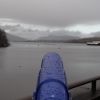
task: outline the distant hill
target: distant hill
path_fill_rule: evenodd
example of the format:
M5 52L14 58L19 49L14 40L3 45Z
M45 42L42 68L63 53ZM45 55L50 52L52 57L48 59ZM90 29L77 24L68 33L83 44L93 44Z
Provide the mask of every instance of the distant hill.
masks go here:
M100 37L100 32L96 32L91 34L95 37Z
M13 35L6 33L8 34L6 34L9 41L12 42L21 42L28 41L26 39Z
M71 43L83 43L95 41L100 41L100 37L91 37L85 38L81 38L77 36L63 35L51 35L43 37L41 37L35 40L28 40L17 36L13 35L7 33L6 36L7 34L8 41L15 42L58 42Z
M66 42L73 39L78 39L80 38L76 36L75 38L75 36L65 35L48 35L50 36L41 37L34 41L37 42Z
M83 43L95 41L100 41L100 37L89 37L87 38L75 39L67 41L67 42L72 43Z

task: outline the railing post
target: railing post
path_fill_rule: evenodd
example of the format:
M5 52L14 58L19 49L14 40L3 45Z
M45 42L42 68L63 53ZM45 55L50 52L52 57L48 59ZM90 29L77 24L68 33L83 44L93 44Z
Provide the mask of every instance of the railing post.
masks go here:
M91 86L92 84L91 90L93 95L94 94L96 93L96 80L93 80Z

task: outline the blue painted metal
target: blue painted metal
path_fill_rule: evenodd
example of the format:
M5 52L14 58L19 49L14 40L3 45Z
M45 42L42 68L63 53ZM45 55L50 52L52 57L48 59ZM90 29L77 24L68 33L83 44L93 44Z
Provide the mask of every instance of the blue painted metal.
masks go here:
M67 84L66 80L67 82L63 66L63 63L60 57L57 53L49 53L47 54L43 57L42 62L41 68L39 74L37 87L35 95L35 100L69 100L69 95L67 85L65 84Z

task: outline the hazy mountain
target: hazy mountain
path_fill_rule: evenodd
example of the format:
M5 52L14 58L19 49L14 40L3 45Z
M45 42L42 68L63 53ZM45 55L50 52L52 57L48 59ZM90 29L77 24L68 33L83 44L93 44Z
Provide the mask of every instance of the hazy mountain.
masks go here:
M7 33L7 37L9 41L14 42L21 42L28 41L26 39L13 35Z
M93 33L91 34L95 37L100 37L100 32L95 32L97 33Z
M44 37L49 37L47 36L51 37L53 34L53 39L57 37L57 35L61 35L62 37L63 38L68 35L69 37L69 35L72 36L79 36L83 35L79 32L72 32L65 29L67 28L59 27L52 27L40 25L29 24L21 22L16 20L10 19L0 19L0 28L1 28L7 32L8 33L14 36L21 37L23 40L23 38L27 40L32 40L30 41Z
M67 42L72 43L85 43L95 41L100 41L100 37L89 37L87 38L75 39L67 41Z
M41 37L35 41L46 42L65 42L69 40L75 39L79 39L80 38L76 36L64 35L47 35L49 36Z

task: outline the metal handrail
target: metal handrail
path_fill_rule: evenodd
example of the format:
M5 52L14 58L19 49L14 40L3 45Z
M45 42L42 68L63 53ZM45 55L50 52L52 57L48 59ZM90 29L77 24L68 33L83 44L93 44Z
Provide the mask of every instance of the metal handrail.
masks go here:
M96 92L96 81L99 80L100 80L100 76L96 76L96 77L91 78L81 81L73 83L68 85L68 89L70 90L77 87L90 83L91 83L91 91L94 95Z
M81 81L73 83L68 85L68 89L70 90L78 87L86 84L91 83L91 91L94 95L96 92L96 81L100 80L100 76L96 76L96 77L91 78ZM32 96L27 97L19 100L32 100ZM91 100L95 100L93 99L95 98L91 99Z

